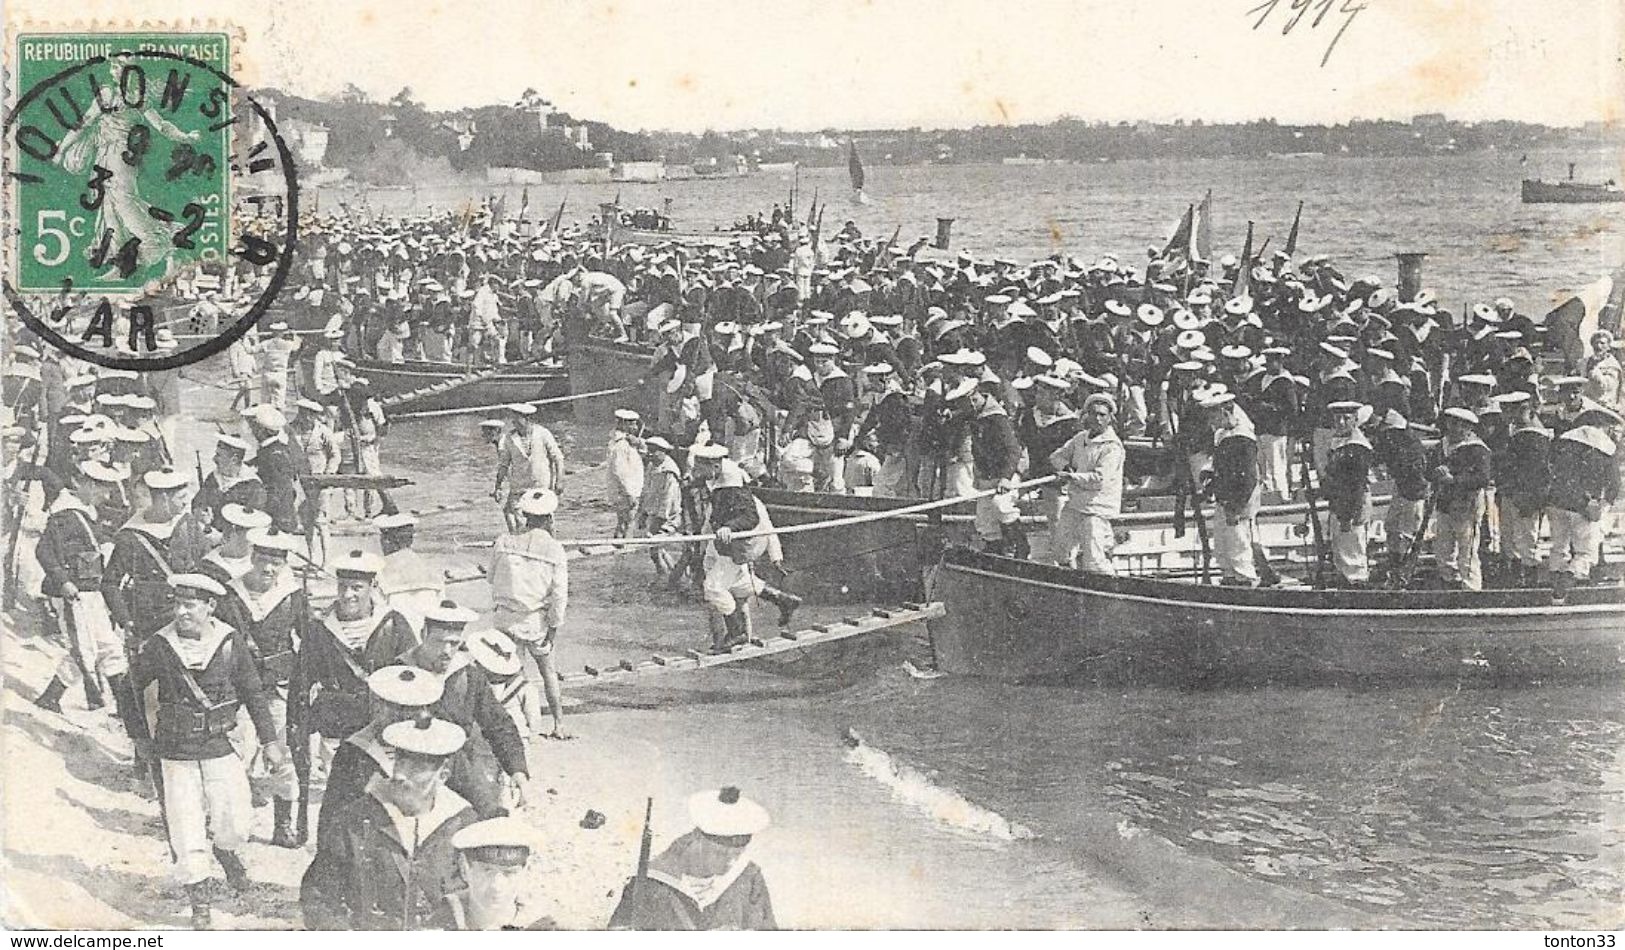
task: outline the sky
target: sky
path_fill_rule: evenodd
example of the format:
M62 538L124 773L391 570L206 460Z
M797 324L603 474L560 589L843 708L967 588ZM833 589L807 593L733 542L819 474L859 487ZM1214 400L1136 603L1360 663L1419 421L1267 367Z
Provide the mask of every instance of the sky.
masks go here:
M512 101L530 86L571 114L631 129L685 130L948 127L1079 119L1243 121L1268 117L1286 123L1330 123L1438 112L1466 121L1505 118L1564 125L1625 118L1625 5L1615 0L1314 0L1290 33L1291 0L1003 0L286 0L72 0L79 20L229 23L241 31L238 78L306 96L330 96L350 82L380 100L407 86L430 108L447 109ZM10 18L51 22L61 0L9 0Z

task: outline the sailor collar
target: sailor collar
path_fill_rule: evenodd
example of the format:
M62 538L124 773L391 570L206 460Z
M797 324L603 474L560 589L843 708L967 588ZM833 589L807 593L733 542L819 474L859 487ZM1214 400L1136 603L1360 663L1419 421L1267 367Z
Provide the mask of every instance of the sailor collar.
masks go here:
M217 618L210 617L210 628L195 640L181 636L172 621L158 632L157 636L164 640L185 668L196 671L205 669L225 642L236 630Z
M449 821L471 807L465 799L442 784L436 791L434 803L426 814L409 817L378 793L378 787L383 777L382 773L369 779L366 791L390 818L390 824L382 830L400 846L409 858L414 856L418 847Z
M301 586L284 572L271 587L263 593L255 593L248 588L241 576L235 578L228 583L227 587L235 593L253 621L257 623L262 622Z
M1354 434L1334 436L1329 446L1332 451L1352 445L1360 446L1373 451L1369 442L1361 430L1356 429Z
M280 443L287 444L286 431L279 431L259 442L258 449L263 449L269 446Z
M225 493L239 485L252 481L260 481L255 467L245 464L240 467L237 476L229 479L223 479L217 469L214 475L217 488L221 493Z
M659 881L691 899L702 911L715 904L751 865L752 848L748 845L742 848L731 864L719 874L712 876L698 876L686 874L674 869L652 867L647 871L650 878ZM677 855L678 860L669 863L680 864L682 855Z
M848 374L837 364L832 366L829 372L820 374L814 374L814 378L820 383L833 379L848 378Z
M1063 403L1058 403L1058 412L1048 413L1035 405L1032 409L1032 417L1036 427L1045 428L1056 423L1077 418L1077 414L1071 410Z
M365 617L350 621L340 620L337 615L336 607L328 612L323 618L323 626L330 631L337 640L351 650L359 650L365 647L370 638L393 612L388 606L375 601L372 606L372 611Z
M124 529L140 532L157 541L169 541L185 513L175 515L169 522L156 523L144 521L131 520L124 525Z
M65 511L80 511L93 521L98 519L97 512L70 490L62 490L47 511L47 515L54 514Z
M220 548L208 552L204 557L203 560L213 564L226 572L228 576L234 579L241 577L251 566L252 554L234 558L223 554Z

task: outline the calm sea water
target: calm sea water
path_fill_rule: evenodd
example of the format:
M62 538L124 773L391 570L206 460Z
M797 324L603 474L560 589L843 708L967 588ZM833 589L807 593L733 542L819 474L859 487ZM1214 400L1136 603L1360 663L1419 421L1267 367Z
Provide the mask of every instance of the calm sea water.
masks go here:
M1330 253L1348 275L1375 274L1391 284L1396 278L1395 252L1426 251L1425 282L1449 308L1506 294L1534 312L1558 292L1591 281L1625 259L1625 205L1523 205L1518 197L1521 177L1561 178L1571 160L1581 180L1625 179L1620 154L1597 152L1530 155L1526 165L1517 154L1485 153L1452 157L1356 158L1334 156L1263 160L1141 161L1091 165L871 167L867 176L868 206L851 204L845 168L802 170L799 203L805 209L815 192L827 203L826 233L850 217L867 234L886 238L901 225L900 243L933 233L937 216L954 217L953 248L1026 260L1063 252L1091 260L1106 252L1137 262L1149 245L1163 246L1188 204L1213 191L1213 254L1241 253L1248 219L1255 221L1256 242L1272 237L1271 249L1282 249L1299 199L1306 203L1298 253ZM793 176L773 172L740 179L639 184L530 186L531 218L547 217L565 200L567 220L585 220L603 203L620 196L622 207L657 207L669 196L677 227L705 230L786 201ZM459 205L474 194L507 193L507 208L516 212L522 188L443 186L369 191L367 203L380 212ZM358 198L353 188L324 189L323 210Z
M1266 895L1290 892L1417 926L1580 928L1615 922L1625 901L1625 692L1615 686L1509 689L1244 690L1240 691L1105 690L1015 686L955 678L918 680L901 669L903 651L880 660L872 672L827 690L740 668L709 675L705 704L668 699L658 712L627 712L653 742L733 758L790 837L857 840L916 855L920 868L959 868L977 882L938 899L915 925L1038 926L1093 920L1082 908L1088 880L1154 881L1175 867L1215 881L1236 879ZM1322 159L1008 168L873 168L874 205L853 211L866 230L924 234L936 213L957 215L956 235L966 246L1022 258L1047 253L1126 253L1164 237L1186 201L1214 188L1218 244L1239 243L1247 214L1280 243L1299 196L1307 202L1303 246L1388 277L1393 250L1429 250L1428 283L1447 301L1511 293L1526 308L1621 261L1621 209L1521 206L1515 155L1439 160ZM641 557L578 562L572 584L575 633L560 648L566 668L654 640L650 626L700 635L699 606L656 606L640 587L648 579ZM489 485L492 457L469 417L399 424L385 446L385 465L419 480L402 498L411 507L460 501ZM783 183L755 180L624 187L623 204L653 203L670 193L683 225L723 222L774 199ZM573 482L560 522L565 535L605 535L611 522L596 473ZM493 511L432 521L421 546L467 564L456 543L498 530ZM1199 889L1195 897L1164 896L1152 922L1236 924ZM574 464L601 459L604 433L576 429L566 418L553 424ZM842 176L822 171L803 175L802 188L845 196ZM846 728L857 728L873 747L857 757L836 738ZM573 210L618 190L610 186L570 190ZM531 188L532 208L556 205L561 190ZM1277 921L1300 927L1321 923L1312 907ZM418 198L451 205L457 196L442 188ZM1588 157L1591 178L1607 174L1603 157ZM1102 856L1101 835L1130 850ZM1556 158L1529 165L1553 176ZM373 195L374 206L405 195ZM926 899L899 891L899 903Z

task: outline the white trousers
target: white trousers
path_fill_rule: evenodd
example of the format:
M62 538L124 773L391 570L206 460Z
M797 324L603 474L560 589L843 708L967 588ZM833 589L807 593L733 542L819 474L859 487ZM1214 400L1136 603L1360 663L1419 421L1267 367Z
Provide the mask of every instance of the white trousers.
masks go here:
M704 560L704 576L702 591L706 603L724 616L733 614L740 603L760 593L766 585L755 574L749 565L737 562L716 552L714 546L708 544Z
M1107 518L1096 514L1078 513L1069 508L1063 508L1052 529L1050 542L1052 556L1057 564L1092 573L1115 574L1111 551L1116 543L1111 521Z
M1423 528L1422 515L1426 504L1425 499L1406 499L1395 494L1390 500L1385 517L1385 532L1390 553L1402 556L1408 553L1411 544Z
M1329 518L1330 524L1329 546L1334 567L1346 582L1364 582L1369 580L1369 566L1367 552L1369 529L1367 520L1363 517L1345 526L1339 518L1333 516Z
M971 461L948 461L945 470L945 483L941 497L959 497L971 494L974 490L975 483Z
M1003 526L1017 521L1020 515L1017 505L1017 493L1013 491L1004 491L978 498L975 503L975 526L978 536L985 541L997 541L1003 538ZM993 489L998 481L977 479L972 483L975 490Z
M903 453L894 453L882 463L875 485L875 495L891 497L908 497L912 494L908 489L908 476L906 458Z
M1482 576L1479 555L1480 522L1484 513L1485 499L1480 492L1466 511L1440 512L1435 517L1434 549L1441 577L1448 581L1460 581L1465 588L1471 590L1482 590Z
M1566 572L1578 578L1587 578L1597 562L1602 536L1602 521L1589 521L1584 514L1554 507L1547 509L1551 525L1551 549L1547 566L1551 572Z
M1260 434L1258 438L1259 446L1259 478L1261 490L1267 493L1288 494L1290 482L1289 477L1289 469L1288 438L1283 435Z
M87 671L108 678L124 674L129 670L124 646L112 623L105 600L100 591L81 591L76 599L52 598L64 637L73 643ZM66 683L76 683L79 676L79 666L70 652L60 661L56 674Z
M245 764L251 792L258 791L260 795L285 801L292 801L298 799L298 781L292 765L288 763L279 769L273 767L267 760L258 742L258 737L245 708L239 711L238 721L229 736L239 759ZM279 690L267 698L278 740L286 740L286 700Z
M1215 505L1213 539L1215 556L1223 577L1227 580L1256 585L1260 579L1254 564L1252 546L1254 535L1256 504L1249 504L1243 511L1229 512L1224 505ZM1235 525L1230 523L1232 516L1237 516Z
M247 841L251 827L252 809L249 782L241 759L235 753L215 758L195 761L162 760L164 807L177 878L184 884L198 883L211 877L215 863L210 844L226 851L236 851Z
M1539 537L1541 510L1536 510L1531 516L1522 514L1512 499L1503 496L1498 500L1501 511L1501 536L1503 551L1523 566L1534 567L1538 562L1536 547Z

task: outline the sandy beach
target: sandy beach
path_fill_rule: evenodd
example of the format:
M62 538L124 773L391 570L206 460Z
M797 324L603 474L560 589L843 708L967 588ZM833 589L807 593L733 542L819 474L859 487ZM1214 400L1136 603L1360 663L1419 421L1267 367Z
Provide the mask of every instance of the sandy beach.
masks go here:
M639 685L571 691L568 741L531 741L532 786L521 815L544 832L549 845L533 860L525 912L570 929L602 928L635 864L645 802L653 797L655 849L690 829L683 802L695 790L737 784L769 809L775 825L752 846L772 888L780 926L862 928L1368 926L1383 922L1340 903L1257 881L1185 851L1088 800L1078 802L1090 832L1062 846L975 804L877 748L845 742L839 709L844 689L922 656L923 626L882 633L836 656L669 675ZM6 918L11 927L160 928L187 926L185 899L171 877L155 800L131 780L130 752L110 713L86 711L72 690L59 717L29 702L50 675L60 648L40 637L41 617L26 604L5 618L4 673L5 853L9 871ZM706 635L700 605L649 592L650 567L642 554L630 552L573 561L570 617L559 650L564 671L701 647ZM299 927L298 884L311 852L269 846L270 812L265 808L244 856L256 883L251 893L225 898L214 916L218 927L276 929ZM501 530L494 503L458 520L455 531L425 517L417 546L457 575L482 562L483 552L469 543ZM601 473L585 472L568 484L558 530L571 537L604 536L614 521L601 497ZM180 459L208 449L215 420L225 421L223 392L195 381L186 388L193 409L182 423ZM482 610L487 604L482 582L453 586L451 596ZM571 469L593 465L597 447L566 443ZM410 424L396 427L383 451L391 472L391 447L415 438ZM805 624L849 614L854 608L807 609ZM420 504L413 486L396 497L405 509ZM933 682L906 679L905 689L931 689ZM583 820L590 810L605 816L601 828ZM485 489L483 484L459 486L465 498Z

